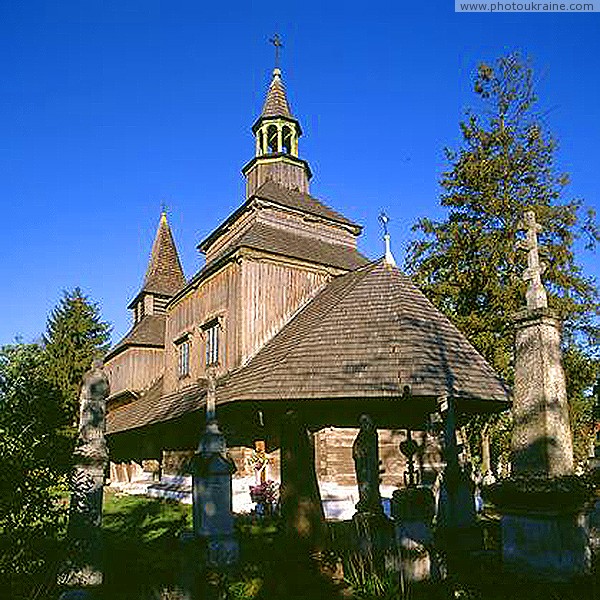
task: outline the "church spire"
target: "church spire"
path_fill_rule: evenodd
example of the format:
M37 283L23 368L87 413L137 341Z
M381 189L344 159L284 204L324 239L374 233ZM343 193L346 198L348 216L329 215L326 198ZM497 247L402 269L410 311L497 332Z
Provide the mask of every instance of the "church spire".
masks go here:
M241 170L247 179L247 196L249 197L264 183L269 180L287 188L305 193L309 192L309 181L312 175L308 163L298 157L298 140L302 133L301 126L291 112L279 64L279 50L282 46L281 40L277 34L270 41L274 44L276 52L276 63L261 114L252 127L255 138L255 157Z
M148 265L142 287L135 299L130 303L129 308L134 310L136 323L145 315L163 313L167 301L185 285L185 279L171 230L167 218L166 208L163 206Z

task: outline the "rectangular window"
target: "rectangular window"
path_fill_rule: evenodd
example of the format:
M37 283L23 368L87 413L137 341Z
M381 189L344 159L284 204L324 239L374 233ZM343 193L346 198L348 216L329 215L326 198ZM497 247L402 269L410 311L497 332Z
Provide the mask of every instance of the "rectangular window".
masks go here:
M217 322L215 322L205 329L206 351L206 366L218 364L219 359L219 326Z
M190 346L190 341L182 341L178 346L178 371L179 377L184 377L189 375L189 368Z

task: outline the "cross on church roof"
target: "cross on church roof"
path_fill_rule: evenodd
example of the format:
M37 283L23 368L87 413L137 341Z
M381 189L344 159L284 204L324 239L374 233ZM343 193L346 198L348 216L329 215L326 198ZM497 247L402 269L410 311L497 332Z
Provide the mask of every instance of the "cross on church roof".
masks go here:
M526 233L526 239L519 243L519 247L528 251L527 261L528 265L523 274L523 279L528 282L528 288L526 293L527 307L531 309L544 308L548 307L547 300L547 294L541 279L541 274L544 272L546 265L539 260L539 250L537 234L542 230L541 225L537 223L534 211L525 211L524 218L520 226Z
M280 52L280 48L282 48L283 44L280 37L278 33L275 33L273 37L268 40L274 45L275 49L275 68L279 68Z

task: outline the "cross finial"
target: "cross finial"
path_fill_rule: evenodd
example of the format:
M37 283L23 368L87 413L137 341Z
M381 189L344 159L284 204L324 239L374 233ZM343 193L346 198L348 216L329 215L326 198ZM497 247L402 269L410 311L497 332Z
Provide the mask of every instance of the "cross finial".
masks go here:
M523 274L523 279L528 282L528 288L526 293L527 307L531 309L542 308L547 308L547 294L541 279L541 275L545 269L545 264L540 261L539 256L539 249L537 235L543 228L537 223L534 211L525 211L523 223L520 224L520 228L525 230L526 234L526 239L518 244L520 247L528 251L527 261L528 265Z
M384 233L383 237L385 246L385 261L388 265L392 266L396 266L395 260L391 251L390 240L390 236L388 230L388 224L390 219L384 211L382 211L378 218L381 223L383 227Z
M279 68L280 54L280 50L283 46L282 41L278 33L275 33L273 37L268 40L274 45L275 49L275 68Z
M165 201L163 199L161 202L161 214L166 216L167 212L167 208L168 208Z

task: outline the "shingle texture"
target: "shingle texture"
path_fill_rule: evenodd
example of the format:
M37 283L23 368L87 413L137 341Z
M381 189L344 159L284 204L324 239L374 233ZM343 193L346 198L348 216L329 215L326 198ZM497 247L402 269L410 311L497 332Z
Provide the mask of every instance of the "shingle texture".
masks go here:
M281 116L291 118L292 116L287 99L284 85L281 76L281 72L278 68L273 71L273 77L269 87L261 115L262 118L271 117L277 117Z
M164 212L161 218L152 249L149 263L143 284L142 291L172 296L185 285L185 279L171 231Z
M162 377L139 399L118 408L108 413L107 420L107 435L142 427L176 418L200 408L200 400L204 397L205 383L194 384L176 393L162 396L163 388L163 382Z
M397 269L379 261L335 279L320 293L243 367L222 379L217 388L218 402L285 400L305 401L336 398L360 399L398 397L408 384L414 397L437 397L445 395L482 400L509 401L509 390L483 358L445 316L434 307L406 276ZM107 433L112 434L176 418L203 407L206 383L202 382L175 393L161 397L163 383L151 389L141 398L110 413L107 422Z
M110 351L104 360L107 360L127 347L134 346L164 347L165 337L166 315L146 315L136 324L132 328Z
M484 359L455 327L425 297L401 271L381 261L335 279L266 345L259 352L246 366L230 376L218 393L219 401L284 399L305 400L320 398L360 398L397 396L409 384L413 396L437 397L447 395L484 400L508 400L508 390Z
M271 181L267 181L257 189L253 196L254 197L275 202L281 205L304 212L358 228L360 227L339 213L327 206L319 200L307 194L288 189Z
M368 260L354 248L338 244L327 243L309 236L298 234L283 228L258 222L253 224L228 246L227 253L242 247L250 248L323 265L349 270L353 270L367 264ZM222 256L216 256L215 260L219 260Z

